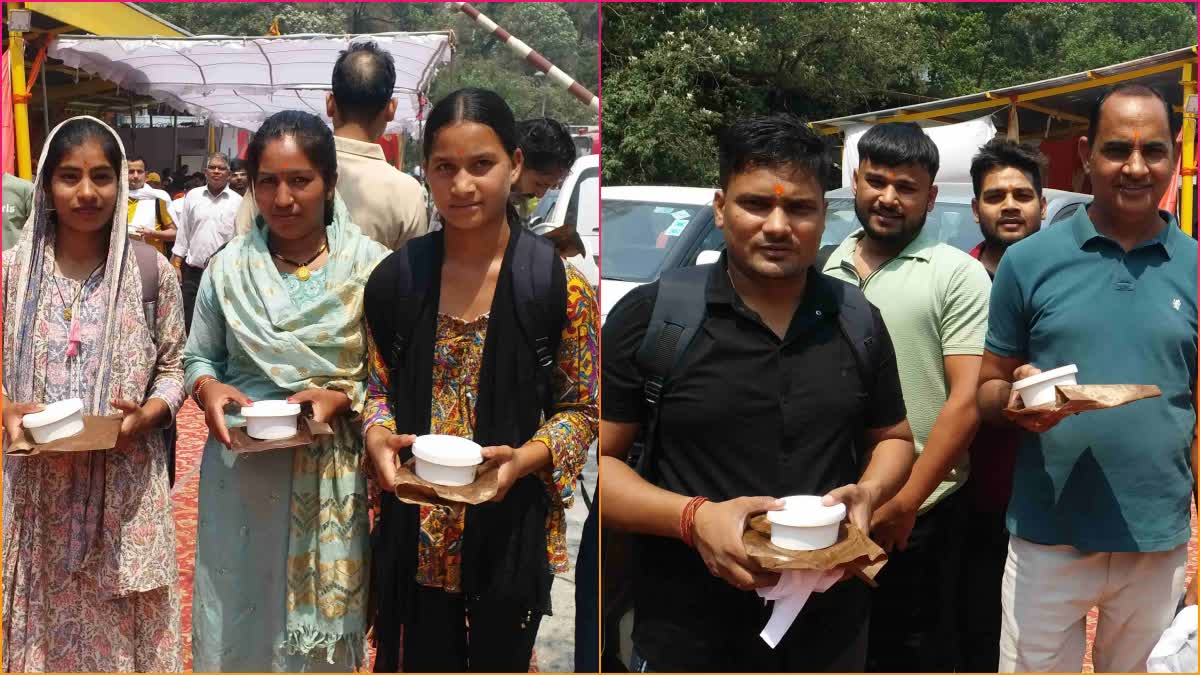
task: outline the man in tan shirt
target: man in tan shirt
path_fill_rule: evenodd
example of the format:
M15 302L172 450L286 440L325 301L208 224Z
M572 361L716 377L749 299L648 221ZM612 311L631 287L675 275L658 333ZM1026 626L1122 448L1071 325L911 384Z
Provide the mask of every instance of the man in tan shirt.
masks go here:
M396 102L392 97L395 81L395 67L392 55L373 42L356 42L342 52L335 65L332 77L332 94L327 97L327 113L333 121L338 167L337 191L349 209L352 221L369 237L394 250L428 231L428 217L419 182L387 163L381 147L374 141L382 136L387 124L395 116ZM237 220L237 234L247 233L258 214L255 199L244 199Z

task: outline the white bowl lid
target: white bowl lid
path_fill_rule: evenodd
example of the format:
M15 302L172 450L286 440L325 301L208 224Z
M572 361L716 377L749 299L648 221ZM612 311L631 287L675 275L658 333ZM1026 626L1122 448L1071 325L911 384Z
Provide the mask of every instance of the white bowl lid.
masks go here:
M432 434L418 437L412 447L414 456L422 460L445 466L451 466L456 467L477 465L483 462L480 445L469 439L448 435L440 435Z
M1015 389L1022 389L1067 375L1078 373L1078 367L1074 364L1069 365L1043 372L1033 376L1014 382L1012 386Z
M22 421L23 426L30 428L38 428L58 422L74 414L82 411L83 404L80 398L73 398L56 402L48 405L41 411L24 415Z
M784 526L797 527L819 527L841 522L846 517L846 506L841 503L826 507L822 503L823 496L792 496L784 498L785 504L785 509L781 511L767 511L768 522Z
M254 402L252 406L245 406L241 408L241 415L244 417L283 417L297 415L301 412L301 404L289 403L284 400L267 400Z

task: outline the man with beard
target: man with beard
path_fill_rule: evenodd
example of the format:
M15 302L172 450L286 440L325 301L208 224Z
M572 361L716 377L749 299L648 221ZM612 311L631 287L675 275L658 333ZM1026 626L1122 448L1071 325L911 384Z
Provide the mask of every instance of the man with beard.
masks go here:
M174 221L169 212L170 196L165 191L153 187L148 184L145 161L143 157L132 157L128 162L129 193L128 198L128 222L132 238L144 240L165 256L169 246L173 244L177 231Z
M1093 107L1086 138L1080 138L1078 152L1092 185L1094 202L1051 229L1010 247L997 269L979 395L980 412L989 423L1011 424L1000 411L1012 402L1012 382L1060 366L1076 364L1080 384L1146 383L1159 386L1162 396L1114 409L1084 413L1077 418L1055 412L1024 418L1006 523L1011 536L1002 585L1001 671L1079 671L1085 649L1086 614L1096 605L1100 612L1093 650L1095 672L1144 671L1151 648L1171 621L1184 586L1196 465L1197 289L1197 243L1180 230L1173 215L1156 208L1170 183L1176 160L1170 106L1160 94L1142 85L1125 84L1104 93Z
M939 241L938 232L924 229L928 212L933 210L938 189L934 184L939 162L938 147L916 124L894 123L873 127L859 141L860 164L853 174L856 213L861 227L830 253L823 272L861 287L869 301L879 308L894 342L901 383L918 455L911 476L899 493L877 510L872 520L872 536L892 557L877 579L880 588L874 593L868 668L874 671L909 672L950 672L956 665L956 597L965 529L966 507L959 490L966 481L969 465L967 452L978 425L976 390L986 328L989 280L983 268L967 254Z
M230 162L231 177L229 185L231 189L239 195L244 197L247 191L248 185L248 174L243 160L239 159L235 159Z
M1001 608L1000 587L1008 552L1008 534L1005 524L1005 513L1011 492L1012 479L1019 436L1013 428L982 424L969 451L971 470L966 486L968 517L959 596L960 635L958 672L994 672L998 669ZM1002 138L996 138L983 146L972 162L970 170L975 195L971 206L985 240L969 253L993 276L1007 248L1037 232L1045 215L1046 201L1042 194L1042 175L1045 159L1034 147Z
M844 502L851 522L869 531L872 512L903 485L914 455L891 342L881 316L855 287L822 275L813 267L825 220L824 184L832 165L820 138L790 114L739 120L722 134L719 147L720 185L712 206L728 247L718 264L675 271L629 293L612 310L603 332L600 486L606 527L634 531L638 561L633 570L635 670L763 672L862 671L866 655L869 589L856 579L843 580L812 596L774 650L758 636L771 612L754 590L778 582L747 555L741 539L751 515L783 506L775 497L822 494L826 505ZM663 307L678 306L662 297L683 287L693 294L672 299L703 310L690 345L664 381L636 355ZM625 456L646 425L649 457L637 472L624 463ZM666 328L651 338L662 349Z

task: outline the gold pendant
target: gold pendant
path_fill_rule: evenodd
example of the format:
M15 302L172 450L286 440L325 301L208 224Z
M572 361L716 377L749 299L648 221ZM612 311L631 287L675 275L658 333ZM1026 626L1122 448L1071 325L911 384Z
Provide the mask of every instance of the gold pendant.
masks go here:
M311 275L311 274L307 266L300 266L296 272L296 276L299 281L304 282L308 281Z
M62 317L63 315L64 320L71 321L73 314L71 307L65 307L62 312Z

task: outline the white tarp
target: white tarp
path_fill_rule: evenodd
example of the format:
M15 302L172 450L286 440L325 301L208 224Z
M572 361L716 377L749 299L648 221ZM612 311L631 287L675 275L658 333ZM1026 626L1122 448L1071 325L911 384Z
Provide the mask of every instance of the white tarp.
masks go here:
M152 97L176 109L217 123L255 131L267 116L282 110L301 110L322 116L327 122L325 99L331 88L332 70L339 53L354 41L372 39L394 56L396 68L395 95L398 101L396 117L387 127L387 133L412 132L417 128L422 99L439 67L450 62L452 49L449 33L386 33L367 35L294 35L271 37L116 38L61 35L50 45L49 55L71 67L117 84L121 89Z
M925 133L935 142L939 151L939 168L936 182L971 182L969 170L972 159L979 149L996 135L996 128L989 115L972 121L949 125L924 128ZM849 186L852 182L852 172L859 166L858 141L874 125L858 124L846 128L842 172L842 186Z

